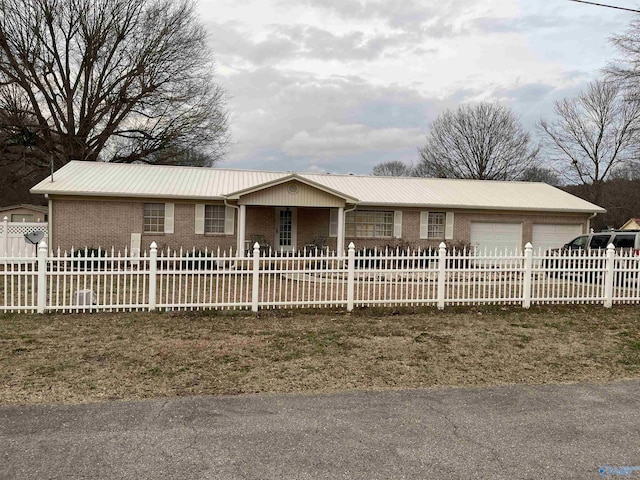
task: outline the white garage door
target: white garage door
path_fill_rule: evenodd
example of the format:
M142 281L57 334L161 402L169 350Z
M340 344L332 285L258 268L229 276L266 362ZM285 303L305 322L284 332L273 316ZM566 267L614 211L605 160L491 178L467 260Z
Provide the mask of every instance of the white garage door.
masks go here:
M518 223L493 223L471 222L471 232L470 236L471 244L476 247L478 252L482 253L486 250L493 253L497 249L498 252L509 253L522 250L522 224Z
M578 224L564 225L542 224L533 224L532 243L535 252L537 253L538 249L545 251L549 249L561 247L566 243L578 236L582 234L582 225Z

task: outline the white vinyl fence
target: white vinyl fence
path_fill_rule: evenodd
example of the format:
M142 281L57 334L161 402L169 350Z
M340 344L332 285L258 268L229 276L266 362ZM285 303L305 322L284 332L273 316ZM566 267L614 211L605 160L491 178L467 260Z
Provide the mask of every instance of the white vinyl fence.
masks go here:
M281 253L262 256L256 243L252 256L242 257L229 252L167 251L159 252L154 242L149 252L139 256L100 251L79 251L48 253L46 245L41 243L36 258L12 257L0 258L0 311L19 312L49 312L226 309L251 309L334 307L351 309L369 306L432 306L442 309L450 305L510 304L528 308L533 304L599 304L609 307L617 303L640 303L640 257L632 252L616 252L611 245L606 251L572 252L549 256L542 252L534 254L530 245L521 253L506 255L495 253L472 254L466 251L447 251L445 244L434 250L357 251L352 243L346 255L328 254L323 252L292 254Z
M42 232L43 236L42 240L47 241L48 229L48 223L36 222L9 222L8 217L4 217L3 221L0 222L0 257L35 257L37 252L37 246L25 240L25 235L37 232Z

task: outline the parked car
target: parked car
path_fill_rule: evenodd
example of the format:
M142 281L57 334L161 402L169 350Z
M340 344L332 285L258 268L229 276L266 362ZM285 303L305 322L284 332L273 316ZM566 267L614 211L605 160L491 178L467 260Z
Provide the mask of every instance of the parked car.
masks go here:
M640 230L633 231L627 230L614 230L603 232L595 232L578 236L560 248L550 250L546 252L545 266L549 275L556 277L564 276L571 270L572 276L593 281L599 281L602 277L601 273L604 267L604 250L612 243L617 252L632 258L633 264L627 263L623 268L630 270L629 275L618 273L616 284L620 284L624 280L638 277L638 263L640 263ZM603 254L601 258L594 258L590 254L588 259L583 257L595 250Z
M636 255L640 255L640 230L636 231L626 231L615 230L604 232L596 232L579 236L569 242L559 249L553 249L548 252L560 251L589 250L595 250L606 249L609 244L613 244L617 251L633 251Z

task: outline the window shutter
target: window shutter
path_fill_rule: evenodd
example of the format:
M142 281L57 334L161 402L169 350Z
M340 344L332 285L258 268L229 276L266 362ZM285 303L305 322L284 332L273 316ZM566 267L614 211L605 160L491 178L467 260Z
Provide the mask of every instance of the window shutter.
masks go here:
M174 203L165 203L165 226L164 233L174 233Z
M330 211L329 234L330 237L337 237L338 233L338 210L334 208L333 207Z
M448 240L452 240L454 236L454 212L446 212L445 229L445 239Z
M204 234L205 214L205 204L195 204L195 234Z
M225 212L225 232L224 230L225 235L233 235L234 233L235 208L227 206Z
M429 212L423 211L421 212L420 213L420 239L427 239L428 237L428 222Z
M402 238L402 211L394 211L394 225L393 234L394 238Z

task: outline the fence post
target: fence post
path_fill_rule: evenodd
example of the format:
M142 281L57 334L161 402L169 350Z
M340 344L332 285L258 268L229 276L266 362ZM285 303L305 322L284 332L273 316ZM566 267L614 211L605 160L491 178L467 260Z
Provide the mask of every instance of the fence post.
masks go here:
M252 288L252 312L258 312L259 288L259 270L260 250L260 246L258 242L255 242L253 246L253 265Z
M7 258L8 246L8 218L6 215L3 220L3 256Z
M614 264L615 248L612 244L608 244L606 252L606 267L605 276L604 299L604 308L611 308L613 304L613 294L614 272Z
M38 246L37 257L37 313L44 313L46 306L46 279L47 267L46 263L47 257L47 242L41 241Z
M529 309L531 305L532 275L533 261L533 245L529 242L525 245L524 260L524 271L523 294L523 308Z
M443 310L445 307L446 265L446 256L447 254L446 245L443 241L439 246L438 278L438 294L437 305L438 309Z
M156 242L152 242L150 246L149 259L149 311L154 311L157 307L157 246Z
M348 246L348 252L347 271L348 275L347 280L347 311L353 311L354 307L354 300L355 278L355 246L352 241Z

